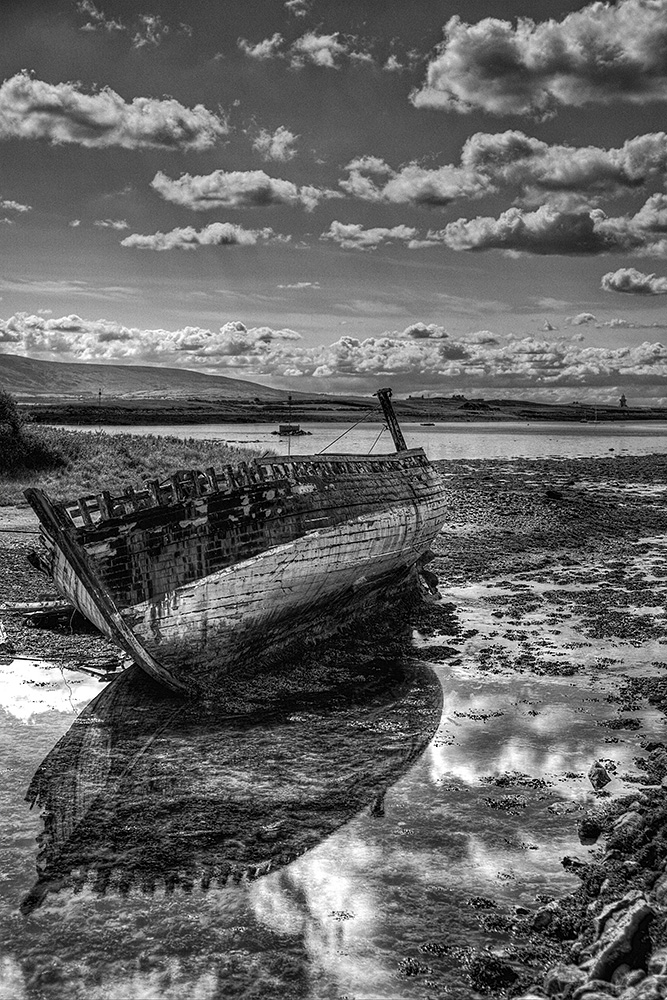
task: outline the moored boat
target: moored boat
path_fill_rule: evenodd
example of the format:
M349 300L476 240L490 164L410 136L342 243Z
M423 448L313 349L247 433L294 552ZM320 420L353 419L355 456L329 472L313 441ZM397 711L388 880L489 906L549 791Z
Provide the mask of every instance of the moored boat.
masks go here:
M43 552L32 559L51 577L58 591L145 671L174 690L212 691L224 675L241 669L255 673L335 634L341 627L378 611L415 586L447 513L447 493L444 482L421 449L408 449L390 403L391 391L385 388L377 393L396 451L388 455L324 454L261 459L234 469L177 472L166 482L153 481L114 497L107 492L62 504L54 503L42 490L30 489L24 494L40 518Z

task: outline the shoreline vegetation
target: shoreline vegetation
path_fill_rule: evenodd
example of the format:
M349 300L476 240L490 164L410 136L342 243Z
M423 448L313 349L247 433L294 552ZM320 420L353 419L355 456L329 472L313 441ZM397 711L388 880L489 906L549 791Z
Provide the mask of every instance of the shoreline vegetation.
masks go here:
M120 493L127 485L139 486L144 479L166 479L176 470L213 467L217 469L258 458L257 450L229 446L220 441L187 439L166 436L125 434L111 435L79 430L67 430L22 423L7 424L0 409L0 506L25 504L23 492L27 487L38 487L47 491L55 501L60 501L107 490Z

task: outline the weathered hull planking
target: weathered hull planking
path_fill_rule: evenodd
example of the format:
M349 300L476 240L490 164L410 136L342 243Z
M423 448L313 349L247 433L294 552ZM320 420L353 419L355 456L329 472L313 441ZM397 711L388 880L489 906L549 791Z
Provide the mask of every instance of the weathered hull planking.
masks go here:
M314 456L256 463L222 474L187 472L113 499L108 493L57 506L40 490L27 490L26 496L40 516L46 556L40 559L60 593L152 676L174 689L211 687L216 677L243 669L251 671L286 657L291 650L334 635L344 623L373 611L412 585L447 514L447 494L442 477L431 467L421 448L382 456Z

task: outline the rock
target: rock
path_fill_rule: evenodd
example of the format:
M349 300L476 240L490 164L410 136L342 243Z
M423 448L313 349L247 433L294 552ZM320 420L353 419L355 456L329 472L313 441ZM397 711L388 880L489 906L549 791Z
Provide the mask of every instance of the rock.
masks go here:
M565 997L570 998L576 989L583 984L587 977L585 973L578 966L562 963L549 970L546 974L542 984L547 996L556 996L561 994Z
M384 802L384 792L380 793L376 793L370 807L370 815L379 818L384 817L385 813Z
M589 779L594 789L597 791L603 788L612 780L608 772L600 762L596 761L591 767L588 773Z
M635 811L630 811L623 814L617 819L613 825L613 829L615 833L619 832L625 834L631 834L639 831L645 824L641 816Z
M645 978L646 972L642 969L631 969L626 965L622 965L617 968L611 977L611 981L619 986L620 990L626 990L630 987L638 984Z
M550 804L547 808L549 813L555 815L562 815L580 811L581 807L576 803L570 802L557 801Z
M651 898L659 908L667 908L667 872L660 876L654 884L651 891Z
M493 990L501 990L509 986L516 981L518 975L510 964L497 955L489 951L484 951L471 956L466 963L465 971L470 982L476 990L487 993Z
M591 815L588 814L578 820L577 827L578 836L581 843L585 845L594 844L598 839L603 829L599 822Z
M627 964L620 964L614 971L611 977L611 982L614 984L622 985L633 971L631 967Z
M594 1000L598 997L603 997L607 1000L611 996L616 996L617 992L616 987L607 981L599 980L588 980L574 991L572 995L572 1000Z
M542 907L535 913L531 922L531 929L537 931L543 930L550 926L554 920L559 910L559 905L558 901L554 901Z
M586 868L587 866L586 862L582 861L576 857L566 856L561 859L561 866L567 870L571 870L575 874L579 871Z
M628 894L604 908L595 921L595 929L596 939L588 950L590 957L582 966L587 970L589 979L609 979L615 968L626 959L631 958L635 944L635 936L642 925L651 920L655 915L652 907L640 892L636 891Z
M644 980L635 987L631 987L629 991L624 991L621 995L622 1000L663 1000L667 995L667 976L647 976Z
M648 972L654 975L663 976L667 975L667 947L662 947L654 951L649 960L647 966Z

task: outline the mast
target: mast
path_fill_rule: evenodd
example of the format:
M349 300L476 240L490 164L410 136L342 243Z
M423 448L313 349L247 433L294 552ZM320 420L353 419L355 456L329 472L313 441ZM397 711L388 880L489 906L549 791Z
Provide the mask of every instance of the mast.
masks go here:
M378 397L386 423L390 432L397 452L408 450L399 424L390 400L392 395L391 387L378 390L374 395Z

